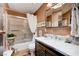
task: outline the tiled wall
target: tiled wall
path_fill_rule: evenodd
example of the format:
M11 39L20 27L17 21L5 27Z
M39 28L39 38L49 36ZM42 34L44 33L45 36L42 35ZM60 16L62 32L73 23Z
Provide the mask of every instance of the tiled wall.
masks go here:
M32 34L28 25L27 20L27 19L18 18L10 15L8 17L9 22L8 25L9 23L8 28L9 29L8 32L11 32L15 34L16 36L15 43L20 43L24 42L29 41L32 39Z
M49 34L57 34L57 35L69 35L70 34L70 27L62 27L62 28L59 28L59 27L58 28L52 28L50 27L50 28L45 28L45 27L38 28L37 32L38 31L38 35L39 35L39 31L42 30L42 35L44 35L44 33L49 33ZM34 14L37 15L37 20L38 20L38 23L43 22L46 20L46 15L45 14L46 14L47 4L45 4ZM72 4L67 4L67 6L66 6L67 8L65 8L65 9L63 8L64 10L62 10L63 13L66 13L64 12L65 11L65 9L69 10L71 7ZM69 18L70 16L68 15L69 13L68 13L67 16L63 16L66 17L68 20L67 20L68 21L68 25L70 23L70 20L69 20L70 18ZM55 22L57 17L57 16L54 15L54 17L51 17L55 19ZM45 32L45 29L46 29L46 32ZM67 17L68 16L68 17ZM53 22L53 21L52 22Z

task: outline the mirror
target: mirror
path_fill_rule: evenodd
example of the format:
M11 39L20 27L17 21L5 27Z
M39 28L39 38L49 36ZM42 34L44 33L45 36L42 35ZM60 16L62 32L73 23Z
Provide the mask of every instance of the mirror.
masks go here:
M58 27L69 26L70 25L70 21L71 11L72 4L70 3L53 3L49 4L49 2L47 5L48 9L46 11L46 15L45 26L48 27ZM69 8L69 6L70 6L70 7Z

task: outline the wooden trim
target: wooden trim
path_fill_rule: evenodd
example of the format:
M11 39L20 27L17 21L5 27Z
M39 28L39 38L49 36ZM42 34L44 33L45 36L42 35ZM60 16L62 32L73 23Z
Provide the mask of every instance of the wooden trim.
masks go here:
M8 9L6 9L7 13L12 15L17 16L26 17L26 14L15 11Z
M8 9L10 9L8 3L4 3L3 6L3 8Z
M6 13L7 12L9 14L16 16L26 17L26 14L15 11L9 8L9 7L8 3L4 3L3 7Z
M67 3L63 5L62 8L62 14L64 14L68 12L72 9L73 5L73 3Z
M38 11L44 7L47 3L43 3L41 7L40 5L40 8L33 14L36 15Z

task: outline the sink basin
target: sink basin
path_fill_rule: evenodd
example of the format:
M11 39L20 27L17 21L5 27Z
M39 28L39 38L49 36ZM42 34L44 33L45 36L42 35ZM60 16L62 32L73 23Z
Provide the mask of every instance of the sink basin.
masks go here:
M72 43L70 39L69 41L69 38L64 36L58 36L54 35L56 36L52 36L40 37L40 39L48 43L52 43L50 44L58 42L59 43Z

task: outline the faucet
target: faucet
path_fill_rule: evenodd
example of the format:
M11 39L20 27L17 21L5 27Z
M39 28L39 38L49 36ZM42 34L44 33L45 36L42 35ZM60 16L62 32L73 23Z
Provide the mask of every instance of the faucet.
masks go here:
M70 39L66 39L66 41L64 42L69 43L73 43L75 36L70 36Z

